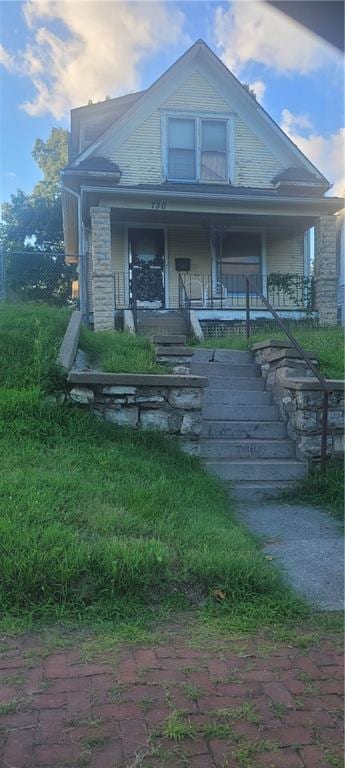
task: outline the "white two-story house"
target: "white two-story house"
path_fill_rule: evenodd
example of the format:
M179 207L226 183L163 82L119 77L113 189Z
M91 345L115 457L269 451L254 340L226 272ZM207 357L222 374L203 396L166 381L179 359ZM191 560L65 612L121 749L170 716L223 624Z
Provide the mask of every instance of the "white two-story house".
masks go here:
M198 41L147 90L71 110L70 163L63 172L63 205L66 259L78 263L81 307L85 320L98 329L112 329L126 309L178 312L187 300L201 321L242 319L245 311L247 275L251 280L250 299L257 315L266 313L259 292L284 316L301 317L313 311L322 325L337 323L336 233L335 213L341 209L343 200L325 195L331 184L281 130L247 89L239 82L202 40ZM310 228L316 233L313 276L310 271Z

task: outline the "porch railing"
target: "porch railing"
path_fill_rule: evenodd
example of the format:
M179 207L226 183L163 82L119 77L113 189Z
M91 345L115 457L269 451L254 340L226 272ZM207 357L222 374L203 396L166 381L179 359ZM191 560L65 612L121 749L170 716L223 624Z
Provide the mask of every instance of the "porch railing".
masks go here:
M246 290L245 275L239 274L222 275L219 280L214 278L211 274L197 273L179 273L190 299L192 307L199 307L215 309L236 308L245 308L246 302ZM312 278L293 273L270 273L266 275L248 275L253 283L267 298L276 308L299 309L307 311L313 311L313 282ZM262 301L257 292L251 289L251 304L253 308L262 308Z
M222 275L220 280L216 280L211 273L185 273L181 272L176 274L176 282L170 278L170 308L177 308L182 300L184 287L190 303L190 308L221 309L246 309L246 286L245 281L246 275L236 274ZM276 309L302 310L307 314L313 312L314 302L313 279L296 273L270 273L266 275L247 275L255 286ZM120 309L132 307L134 303L133 288L130 284L129 275L125 272L115 272L114 279L115 307ZM251 309L265 309L264 305L260 296L254 289L250 289Z
M189 296L184 282L182 278L181 274L178 274L178 300L179 308L184 318L187 330L187 335L189 339L191 336L191 316L190 318L191 303L190 296Z
M275 310L266 297L251 277L244 276L246 291L246 334L248 339L250 336L250 314L252 307L252 294L257 294L263 304L270 312L279 326L286 335L294 347L299 353L308 367L321 384L323 391L322 424L320 469L322 473L325 473L327 460L327 441L328 419L328 409L329 395L332 391L329 385L318 369L312 362L303 348L288 328L284 321Z

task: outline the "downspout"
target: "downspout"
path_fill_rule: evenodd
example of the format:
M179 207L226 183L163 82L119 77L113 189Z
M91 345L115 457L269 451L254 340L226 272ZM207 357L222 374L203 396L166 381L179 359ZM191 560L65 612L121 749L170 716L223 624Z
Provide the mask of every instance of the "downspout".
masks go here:
M80 194L70 188L63 183L64 188L77 199L78 221L78 245L79 269L80 291L80 309L82 314L83 322L88 325L88 303L87 280L87 267L85 253L85 241L82 223L82 197L83 189Z

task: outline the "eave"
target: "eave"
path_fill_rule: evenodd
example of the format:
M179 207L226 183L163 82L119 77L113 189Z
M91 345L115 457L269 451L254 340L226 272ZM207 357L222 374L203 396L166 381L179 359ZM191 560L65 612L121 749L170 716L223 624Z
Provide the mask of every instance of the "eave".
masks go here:
M294 214L301 215L311 215L316 216L324 214L333 214L344 208L344 199L336 197L317 197L313 196L307 197L289 195L285 196L253 193L251 196L246 189L246 194L234 193L227 195L223 193L206 193L200 192L164 190L163 187L146 189L121 186L111 187L98 187L91 185L82 185L81 190L85 193L98 194L101 198L112 196L113 200L110 207L126 207L126 201L129 207L140 207L140 201L157 199L179 203L198 205L202 208L214 209L217 205L218 209L239 210L243 208L246 212L252 209L268 209L277 210L285 208L287 214L294 209ZM121 202L119 206L116 201Z

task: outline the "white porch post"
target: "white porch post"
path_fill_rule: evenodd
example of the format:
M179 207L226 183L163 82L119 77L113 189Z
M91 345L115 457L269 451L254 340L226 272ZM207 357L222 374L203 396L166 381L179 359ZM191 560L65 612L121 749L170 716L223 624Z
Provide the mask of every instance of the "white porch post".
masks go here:
M114 275L111 260L111 231L110 208L98 206L90 208L91 220L92 273L92 287L94 319L94 330L110 330L114 328L114 312L115 308L114 291Z
M336 218L333 214L320 217L317 221L315 228L315 254L314 261L315 283L315 307L319 313L319 319L320 325L336 325L337 321L337 280L336 257Z

